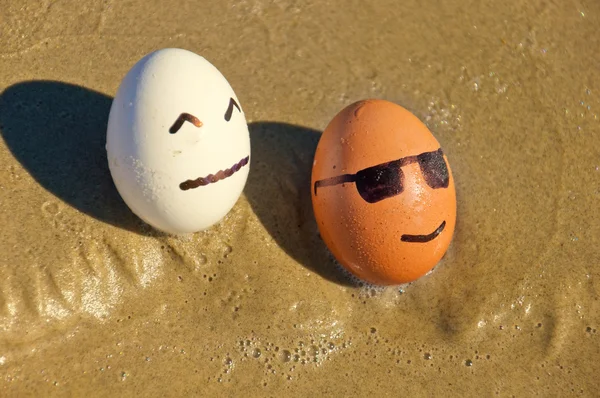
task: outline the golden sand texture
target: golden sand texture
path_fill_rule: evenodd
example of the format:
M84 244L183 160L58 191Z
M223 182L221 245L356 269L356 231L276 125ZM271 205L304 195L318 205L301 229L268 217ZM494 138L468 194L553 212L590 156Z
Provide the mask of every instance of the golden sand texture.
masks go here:
M600 343L600 144L598 140L600 103L600 5L591 1L353 1L246 0L242 1L23 1L0 2L0 391L2 396L136 396L367 396L436 396L443 395L484 396L598 396ZM357 284L336 266L317 233L310 201L310 170L319 135L338 110L363 98L386 98L407 108L427 124L448 156L456 183L458 206L456 232L448 253L432 273L407 286L381 289ZM130 212L117 194L109 174L104 144L111 99L125 73L143 55L164 47L183 47L204 56L228 78L246 113L253 142L250 176L243 196L221 224L186 238L167 237L145 225Z

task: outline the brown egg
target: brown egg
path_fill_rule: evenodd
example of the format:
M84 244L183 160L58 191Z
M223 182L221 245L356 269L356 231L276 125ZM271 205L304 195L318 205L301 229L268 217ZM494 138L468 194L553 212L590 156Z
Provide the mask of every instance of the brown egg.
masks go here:
M312 202L316 219L322 238L337 260L354 275L373 284L392 285L413 281L430 271L444 255L452 239L456 217L456 199L454 182L448 162L437 141L425 125L415 116L399 105L383 100L365 100L350 105L337 114L324 131L317 146L312 172Z

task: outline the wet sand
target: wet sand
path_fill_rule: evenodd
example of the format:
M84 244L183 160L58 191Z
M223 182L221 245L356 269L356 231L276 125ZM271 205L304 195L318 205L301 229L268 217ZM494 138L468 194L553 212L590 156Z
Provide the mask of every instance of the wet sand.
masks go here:
M293 1L153 2L134 1L6 2L0 6L0 387L3 396L95 395L249 395L390 396L405 395L596 396L599 390L600 318L600 168L599 5L589 2L497 2ZM449 251L432 273L409 285L384 289L356 284L337 266L319 238L310 203L310 169L319 134L338 110L364 97L395 101L420 117L439 140L451 164L458 193L457 227ZM185 238L168 237L141 223L122 202L111 180L104 147L110 103L124 74L143 55L163 47L182 47L203 55L227 77L246 112L252 140L251 170L245 192L227 218L210 230Z

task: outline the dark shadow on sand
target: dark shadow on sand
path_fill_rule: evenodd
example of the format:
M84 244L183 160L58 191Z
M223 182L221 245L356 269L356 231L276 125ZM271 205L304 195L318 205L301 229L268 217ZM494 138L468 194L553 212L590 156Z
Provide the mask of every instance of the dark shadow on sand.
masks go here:
M156 236L160 234L135 216L122 200L113 182L109 171L105 149L107 124L112 98L103 94L75 85L53 81L27 81L10 86L0 96L0 131L10 151L40 185L73 207L99 220L139 234Z
M319 235L312 207L310 192L310 182L313 158L321 132L313 129L277 122L255 122L249 124L251 143L251 166L248 182L244 191L256 215L277 243L292 257L301 264L327 279L346 286L353 286L351 279L335 263L326 246Z

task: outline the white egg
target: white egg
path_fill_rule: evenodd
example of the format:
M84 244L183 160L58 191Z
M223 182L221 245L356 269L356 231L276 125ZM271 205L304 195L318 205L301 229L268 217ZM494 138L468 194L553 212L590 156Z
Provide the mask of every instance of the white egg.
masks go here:
M206 229L218 222L230 211L243 191L249 173L250 139L247 124L240 104L232 88L220 72L204 58L188 50L169 48L153 52L136 63L123 79L111 107L108 124L106 149L111 174L120 195L133 212L147 223L158 229L171 234L186 234Z

